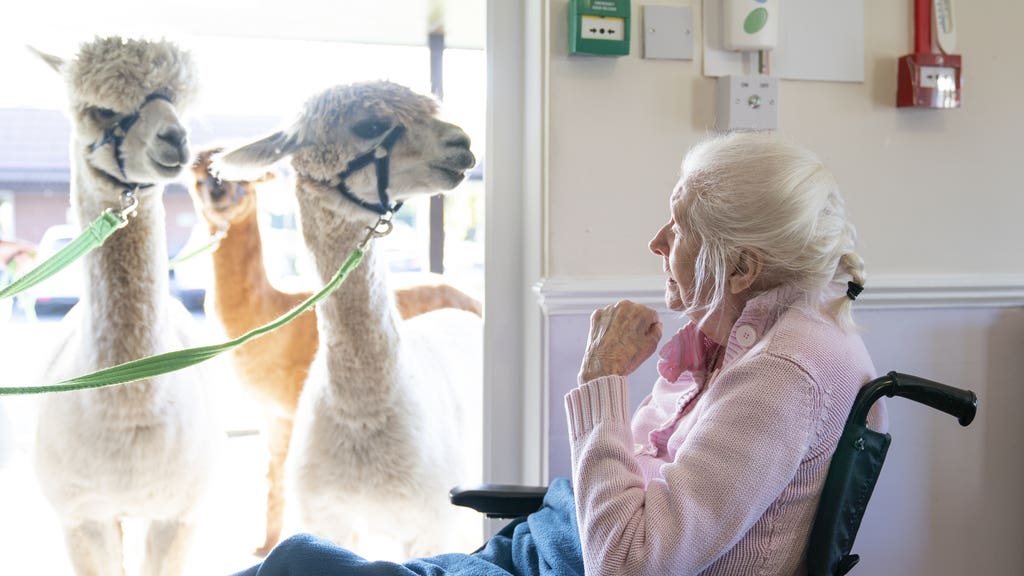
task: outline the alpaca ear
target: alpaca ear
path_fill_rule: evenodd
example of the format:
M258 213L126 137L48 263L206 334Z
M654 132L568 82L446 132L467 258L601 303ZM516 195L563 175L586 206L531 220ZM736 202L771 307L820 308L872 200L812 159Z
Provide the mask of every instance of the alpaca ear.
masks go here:
M296 135L282 131L279 131L261 139L234 149L213 156L211 164L211 172L221 178L229 180L240 180L255 181L262 178L267 174L265 168L298 150L302 147Z
M57 56L45 53L28 44L26 48L46 63L52 68L59 73L62 73L65 63L64 59Z

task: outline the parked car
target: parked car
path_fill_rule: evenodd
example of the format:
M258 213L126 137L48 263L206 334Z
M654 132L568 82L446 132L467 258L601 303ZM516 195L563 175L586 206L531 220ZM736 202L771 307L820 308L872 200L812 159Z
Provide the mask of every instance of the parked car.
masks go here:
M84 278L81 262L74 262L66 268L25 292L21 302L22 306L33 306L36 314L40 316L62 316L78 302ZM44 233L38 245L37 264L49 258L72 241L79 233L76 227L68 224L50 226Z
M85 279L81 263L76 261L52 277L29 289L23 296L20 303L23 307L32 306L37 316L63 316L78 302ZM201 262L190 263L170 272L169 281L171 294L180 300L192 312L202 311L206 287L210 281L210 275ZM66 224L52 226L45 231L38 247L37 262L41 262L50 257L77 237L79 230L74 226ZM208 261L204 264L209 267Z
M183 303L188 310L194 313L203 312L206 288L212 284L212 265L209 253L201 253L174 266L170 271L169 283L171 294ZM196 225L193 230L187 242L171 255L172 259L183 257L194 253L209 241L209 233L205 225Z

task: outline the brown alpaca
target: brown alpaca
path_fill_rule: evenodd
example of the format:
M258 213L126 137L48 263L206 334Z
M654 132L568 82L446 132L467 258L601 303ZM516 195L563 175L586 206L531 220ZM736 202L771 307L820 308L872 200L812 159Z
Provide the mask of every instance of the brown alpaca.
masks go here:
M222 181L209 174L210 159L220 148L201 150L192 166L193 176L189 187L198 211L208 222L211 234L226 228L226 234L213 254L214 285L207 301L222 324L227 336L233 338L275 319L310 297L312 292L283 292L272 286L267 277L262 257L262 245L257 220L257 191L259 184L273 177L270 173L262 179L251 181ZM265 556L279 540L284 510L284 465L288 452L297 404L318 344L316 312L311 309L283 327L234 350L233 361L242 385L257 397L266 408L269 461L265 540L255 553ZM395 290L394 297L400 316L409 318L440 308L458 308L481 315L482 307L478 300L431 275L435 280Z

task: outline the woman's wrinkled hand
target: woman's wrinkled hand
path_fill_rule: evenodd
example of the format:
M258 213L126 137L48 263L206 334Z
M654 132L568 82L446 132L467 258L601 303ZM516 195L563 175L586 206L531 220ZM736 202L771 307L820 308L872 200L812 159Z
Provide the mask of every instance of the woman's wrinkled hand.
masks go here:
M591 325L587 346L578 379L581 384L602 376L613 375L625 376L631 374L648 358L655 352L662 333L662 326L656 311L646 306L625 299L615 304L596 310L591 317Z

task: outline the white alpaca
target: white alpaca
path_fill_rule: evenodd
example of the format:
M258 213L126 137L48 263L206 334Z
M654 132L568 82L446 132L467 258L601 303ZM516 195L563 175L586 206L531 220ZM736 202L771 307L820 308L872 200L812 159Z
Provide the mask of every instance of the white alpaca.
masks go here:
M72 119L72 205L80 225L88 224L109 208L120 210L137 184L137 215L83 260L86 282L80 302L64 320L65 335L42 380L47 384L135 359L197 344L189 334L191 318L180 304L169 296L164 212L161 195L163 183L177 176L189 162L186 132L177 114L192 99L196 78L191 56L169 43L105 38L82 45L76 57L66 63L52 55L43 57L66 78ZM121 386L44 396L39 406L35 461L39 484L60 518L71 563L78 575L123 575L122 519L139 518L147 521L143 574L182 574L197 504L206 487L216 435L206 402L202 373L191 369Z
M214 283L207 291L207 309L218 317L228 337L237 337L293 309L311 296L312 292L285 292L277 289L269 280L264 267L258 217L257 198L262 182L217 178L209 172L212 156L223 149L218 147L199 151L192 167L193 177L190 189L199 212L208 223L211 234L229 228L212 256ZM291 323L234 350L233 358L240 385L263 403L267 417L266 435L269 455L265 537L256 554L264 557L277 543L283 526L285 465L298 402L318 345L316 313L312 310L295 318ZM459 308L480 314L482 306L479 301L444 281L441 275L432 275L427 281L394 290L398 314L407 319L439 308ZM269 172L262 180L273 178Z
M318 305L320 345L299 403L288 466L288 479L303 528L371 557L397 559L454 550L481 541L480 519L465 515L447 502L447 491L457 483L480 476L479 398L482 378L482 326L479 317L461 310L438 310L402 321L395 308L384 262L378 260L372 245L365 258L335 293ZM221 168L264 166L290 154L297 174L296 188L304 236L323 281L329 280L378 219L377 213L344 197L339 186L369 204L380 202L374 162L340 179L354 157L389 156L391 201L456 186L475 162L467 135L459 128L436 118L437 102L393 83L377 82L330 88L309 100L294 127L224 155ZM398 137L389 153L382 142Z

